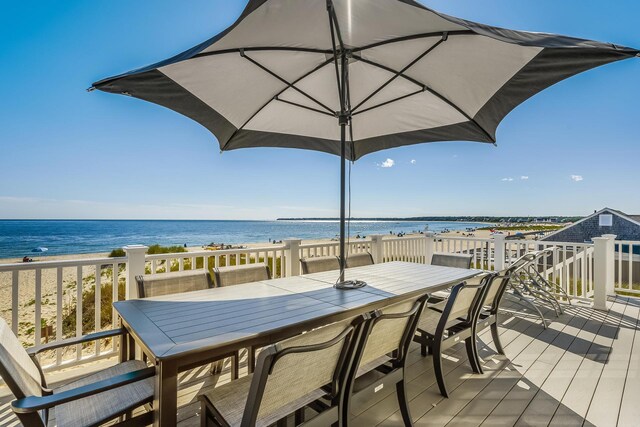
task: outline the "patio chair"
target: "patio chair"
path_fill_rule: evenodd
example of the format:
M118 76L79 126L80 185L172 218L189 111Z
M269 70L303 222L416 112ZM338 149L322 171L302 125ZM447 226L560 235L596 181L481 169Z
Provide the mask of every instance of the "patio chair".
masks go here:
M217 267L214 269L215 287L223 287L239 285L258 281L271 279L271 275L268 266L262 263L257 263L253 264L248 264L224 267ZM253 372L255 361L256 348L253 347L248 349L247 356L247 363L249 372ZM239 372L239 365L240 355L237 351L234 356L236 361L232 365L233 371L233 379L237 379ZM214 369L216 373L222 370L221 362L218 362Z
M545 302L551 305L558 317L562 311L559 303L553 294L542 286L532 279L531 273L532 269L537 269L537 263L543 256L547 256L549 252L541 251L531 251L518 258L509 268L510 274L509 287L512 291L510 295L515 298L516 302L526 308L533 308L541 319L545 330L547 327L547 320L535 302Z
M163 273L136 276L136 280L138 287L138 294L139 298L143 298L188 292L212 288L213 284L209 272L205 270L187 270L187 271Z
M187 270L187 271L163 273L135 276L138 287L138 294L140 298L147 298L208 289L213 287L210 273L205 270ZM223 369L225 359L230 358L231 362L231 373L232 379L237 379L239 375L239 352L233 352L211 364L211 373L215 375L221 373Z
M346 263L346 267L349 268L364 266L373 265L374 261L372 255L368 252L364 252L366 253L355 254L347 256Z
M486 285L485 293L477 320L475 332L476 338L478 333L490 326L493 341L498 353L504 355L504 350L501 344L498 328L498 315L499 309L502 299L509 284L510 278L510 271L507 269L500 273L494 274L492 278ZM478 358L476 362L477 366L481 367L481 360Z
M434 253L431 261L431 265L450 267L459 268L470 269L473 259L473 255L449 253ZM430 303L442 301L448 298L452 289L448 287L448 289L435 292L431 294Z
M335 256L325 256L323 257L312 257L304 258L300 260L301 265L303 274L308 274L334 270L340 270L340 264L339 259Z
M254 264L248 264L224 267L217 267L214 269L215 287L221 287L232 286L237 285L271 279L271 274L268 266L262 263L256 263Z
M155 369L138 360L124 362L82 378L55 389L50 389L47 385L45 377L36 357L41 352L111 337L124 336L124 329L105 331L25 350L4 320L0 318L0 374L16 399L11 403L12 409L22 424L28 427L36 426L45 427L48 423L50 409L55 408L56 425L77 427L98 425L113 420L129 425L147 425L151 423L153 413L148 411L129 419L132 410L151 403L153 399ZM120 418L126 415L128 419L124 421Z
M417 331L413 339L421 345L421 355L426 356L429 349L433 356L434 369L438 385L442 396L449 397L442 368L442 353L452 346L464 340L469 361L474 372L481 373L481 368L477 363L479 356L477 352L475 334L475 326L483 302L485 286L496 274L487 274L481 279L480 284L471 285L464 282L454 286L448 299L433 306L427 306L423 312L418 322Z
M451 267L459 268L470 269L473 259L473 255L462 254L448 253L434 253L431 261L431 265Z
M347 382L347 389L344 395L345 403L341 406L344 411L342 422L346 426L350 412L350 407L353 399L364 400L386 386L395 387L398 403L405 425L412 425L407 395L405 374L406 362L410 343L415 333L418 320L424 308L428 295L413 299L392 305L374 313L371 321L364 325Z
M366 320L364 315L352 320L340 322L313 330L264 348L259 355L255 373L249 375L241 379L216 388L200 396L201 406L201 426L268 426L309 405L320 411L310 421L319 426L330 425L338 422L339 418L347 369L352 360L351 354L354 340L358 337L360 329ZM322 398L322 403L317 401Z

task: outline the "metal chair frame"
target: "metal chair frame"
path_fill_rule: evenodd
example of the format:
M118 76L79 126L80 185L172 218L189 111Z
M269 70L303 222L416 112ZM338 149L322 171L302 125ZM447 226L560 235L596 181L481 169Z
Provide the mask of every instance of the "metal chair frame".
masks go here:
M36 356L42 352L95 341L107 338L120 336L123 342L126 338L126 329L120 328L112 330L98 332L79 337L27 349L28 354L40 373L41 379L42 396L25 396L4 366L0 363L0 374L17 399L11 403L12 409L22 424L27 427L45 427L48 423L50 409L60 405L111 390L150 378L155 377L155 368L151 367L130 372L55 394L53 389L48 388L44 374ZM130 411L141 406L151 405L153 397L139 402L133 402L130 407L101 421L101 423L118 419L117 426L135 426L148 425L153 422L153 414L150 410L133 418Z
M371 320L363 324L361 335L354 350L354 360L351 366L346 383L347 389L343 396L345 400L342 406L342 419L343 425L347 425L350 415L351 402L354 397L373 394L381 386L391 385L395 386L399 408L405 425L412 425L405 379L407 357L412 339L414 335L421 315L426 305L428 294L418 298L410 310L400 313L384 313L380 310L376 310L371 316ZM397 349L393 353L390 360L374 369L385 375L358 391L353 391L357 379L361 361L366 349L368 339L371 333L380 322L393 319L408 319Z

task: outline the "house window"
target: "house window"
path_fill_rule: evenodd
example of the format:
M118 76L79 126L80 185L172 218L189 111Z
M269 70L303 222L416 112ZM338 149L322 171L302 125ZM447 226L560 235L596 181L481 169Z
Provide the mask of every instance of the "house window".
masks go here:
M613 215L609 214L602 214L600 215L599 216L599 226L603 227L608 227L612 226L613 219Z

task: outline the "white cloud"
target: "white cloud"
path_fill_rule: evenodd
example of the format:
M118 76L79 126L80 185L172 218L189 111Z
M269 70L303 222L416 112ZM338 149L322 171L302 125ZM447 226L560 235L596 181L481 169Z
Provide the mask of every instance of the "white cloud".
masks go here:
M512 177L504 177L506 178L502 178L502 181L506 182L510 182L514 180Z
M379 164L380 167L385 168L390 168L394 166L395 165L395 161L393 159L387 158L383 163Z
M409 162L413 165L414 165L418 162L414 159L413 159Z
M583 181L583 176L581 175L571 175L571 179L575 182L578 182Z
M520 180L528 180L529 178L529 176L523 176L525 175L521 176L520 175Z

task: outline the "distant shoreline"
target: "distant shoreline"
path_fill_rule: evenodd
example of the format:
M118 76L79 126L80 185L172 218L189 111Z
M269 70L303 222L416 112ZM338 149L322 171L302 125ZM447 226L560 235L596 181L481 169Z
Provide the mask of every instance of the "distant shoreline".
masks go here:
M561 223L570 222L574 222L583 218L575 216L547 216L525 217L489 216L426 216L422 217L399 217L395 218L377 217L353 217L349 219L352 221L381 221L396 222L400 221L415 222L462 222L485 223L499 223L503 222L514 223L528 223L551 222ZM281 218L277 218L277 221L339 221L340 218L305 217L300 218L290 217L292 218L285 217Z

